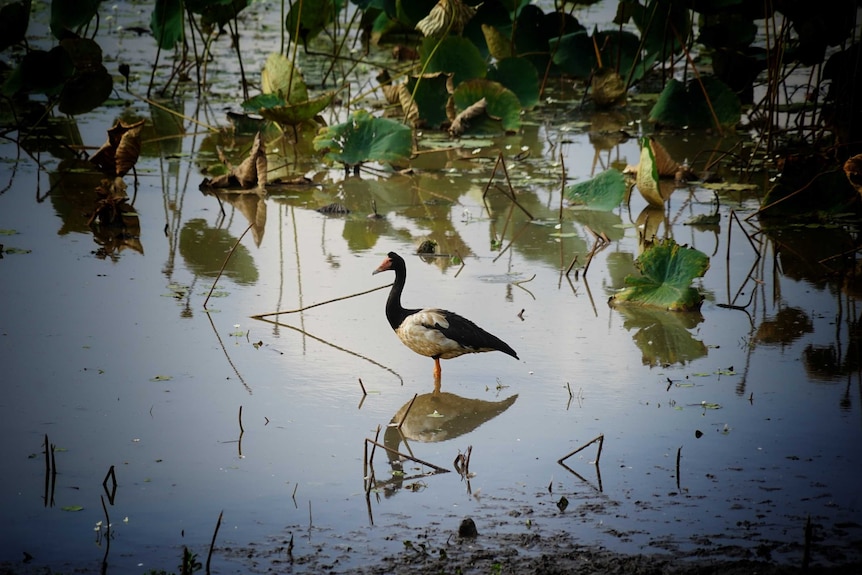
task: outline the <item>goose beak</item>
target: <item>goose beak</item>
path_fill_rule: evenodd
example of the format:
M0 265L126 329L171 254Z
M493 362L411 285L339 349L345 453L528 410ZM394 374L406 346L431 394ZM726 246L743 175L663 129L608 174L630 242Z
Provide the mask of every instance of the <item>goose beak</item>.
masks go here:
M381 272L386 271L391 269L391 260L387 257L371 274L374 275Z

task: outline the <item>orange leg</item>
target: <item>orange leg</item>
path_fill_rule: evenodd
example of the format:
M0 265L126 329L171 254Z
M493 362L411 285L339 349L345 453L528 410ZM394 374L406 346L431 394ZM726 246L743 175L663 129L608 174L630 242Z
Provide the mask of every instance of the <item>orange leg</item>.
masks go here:
M434 374L435 380L439 380L441 376L441 369L440 362L439 358L434 358L435 364L434 370Z

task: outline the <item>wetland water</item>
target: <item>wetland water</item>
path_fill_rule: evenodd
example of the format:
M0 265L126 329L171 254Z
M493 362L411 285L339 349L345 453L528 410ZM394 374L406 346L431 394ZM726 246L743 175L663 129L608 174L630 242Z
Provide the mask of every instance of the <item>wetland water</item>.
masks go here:
M215 196L200 193L200 158L212 150L206 137L188 136L157 145L156 127L137 166L139 230L133 237L91 232L78 190L62 174L70 161L54 149L41 150L42 171L25 155L6 173L12 184L0 197L0 228L6 253L0 263L0 362L3 376L0 504L4 510L0 562L19 568L97 571L106 559L109 573L176 571L185 545L204 560L220 513L224 512L212 559L213 572L254 571L290 564L292 570L350 572L389 555L446 549L464 517L475 519L481 546L496 554L495 537L544 538L563 533L580 543L632 554L714 554L799 564L808 518L813 526L812 564L833 565L859 560L862 423L858 307L853 284L832 279L818 261L846 249L850 231L807 227L755 235L760 259L729 215L754 212L759 192L721 192L719 226L685 226L688 218L713 211L714 191L696 186L675 191L665 212L651 213L638 195L612 212L559 211L559 154L572 181L586 179L611 162L637 163L636 141L595 148L589 129L607 118L561 111L554 122L529 117L521 134L470 143L416 162L414 174L351 177L318 168L314 186L225 199L223 216ZM486 353L443 362L442 397L431 397L433 362L401 346L384 317L385 290L261 321L251 315L300 308L387 284L391 277L370 275L389 250L408 259L405 307L438 306L463 314L512 345L522 360ZM641 250L637 231L658 221L658 231L711 256L710 269L696 284L707 297L699 314L670 314L608 307ZM530 221L499 192L481 197L498 153L502 151ZM87 145L98 146L122 110L106 108L68 123ZM612 240L577 277L561 273L577 253L582 263L594 241L590 229ZM453 472L428 475L429 468L376 449L369 469L365 441L378 442ZM438 251L464 259L410 255L428 237L438 242ZM419 393L401 433L385 427ZM470 448L470 478L454 473L453 460ZM252 221L247 232L203 308L224 259ZM352 213L334 218L315 211L336 201ZM595 443L560 464L557 460L602 434L599 464ZM13 144L3 141L0 153L8 168L19 157ZM136 102L131 110L152 125L158 113ZM685 149L691 142L667 140L668 149ZM372 199L383 219L371 220ZM46 465L45 437L54 450Z

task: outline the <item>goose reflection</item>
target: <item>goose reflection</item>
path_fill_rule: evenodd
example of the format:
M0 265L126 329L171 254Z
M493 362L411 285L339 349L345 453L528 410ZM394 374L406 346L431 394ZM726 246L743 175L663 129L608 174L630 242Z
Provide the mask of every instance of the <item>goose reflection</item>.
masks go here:
M405 466L420 466L401 457L394 452L412 454L407 440L427 443L451 440L470 432L504 412L517 400L517 394L499 401L491 401L465 398L449 392L434 392L417 396L398 410L384 433L384 445L393 451L387 451L392 476L384 480L372 479L372 485L387 497L405 486L414 490L421 485L421 478L426 476L426 469L405 471ZM448 466L452 461L434 461L435 465ZM452 459L456 456L453 448ZM403 452L401 445L404 441Z
M517 399L517 394L500 401L493 401L465 398L452 393L441 392L418 395L415 399L401 407L392 418L393 426L388 428L384 438L385 444L389 447L396 448L401 439L425 442L438 442L456 438L477 428L481 425L507 410ZM395 441L394 446L389 441Z

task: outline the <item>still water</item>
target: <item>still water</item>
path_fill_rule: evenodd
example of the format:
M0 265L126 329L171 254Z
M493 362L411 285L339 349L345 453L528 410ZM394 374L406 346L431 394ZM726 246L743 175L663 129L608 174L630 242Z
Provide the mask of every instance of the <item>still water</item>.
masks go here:
M127 237L92 232L82 195L60 175L69 159L49 149L17 162L14 143L0 143L8 187L0 196L0 241L7 253L0 262L1 474L0 562L96 571L105 560L113 573L176 569L184 545L204 559L221 512L212 570L264 570L292 554L298 571L310 557L346 572L382 553L402 553L405 539L444 543L465 516L475 518L480 534L566 532L579 542L631 553L691 552L736 545L753 556L798 564L809 517L814 527L813 561L824 565L859 558L862 421L856 291L816 263L847 248L843 230L810 229L758 234L755 224L734 222L757 209L757 192L722 192L717 226L685 226L689 217L713 211L713 191L695 186L675 191L665 213L651 214L638 194L609 214L560 210L560 155L571 181L584 180L610 164L637 163L637 142L623 141L606 148L590 139L590 118L568 116L560 122L528 121L521 135L470 143L416 163L412 175L366 173L346 179L339 169L319 172L314 186L281 189L267 196L225 196L223 215L216 197L198 191L206 138L190 136L156 144L152 135L137 166L139 231ZM393 278L371 274L389 250L406 256L409 274L403 302L407 307L439 306L463 314L510 344L522 359L491 353L443 361L442 396L433 397L432 361L404 348L385 322L385 289L300 310L385 285ZM640 230L656 222L656 231L710 255L710 270L696 284L707 298L699 314L671 314L608 307L607 299L635 269ZM497 190L482 196L499 152L503 154L530 219ZM84 144L98 146L120 112L105 110L80 118L74 126ZM382 444L451 472L440 473L367 444L376 437ZM424 239L436 240L441 258L412 256ZM315 211L336 201L352 212L335 218ZM591 230L611 239L582 269L595 240ZM418 395L399 433L386 427ZM159 112L137 103L132 110L153 125ZM469 475L454 472L456 457L470 452ZM602 435L600 458L596 442L559 464L559 459ZM241 235L242 240L216 282L222 265ZM760 259L741 230L753 236ZM564 273L577 254L576 273ZM691 142L667 142L684 150Z

